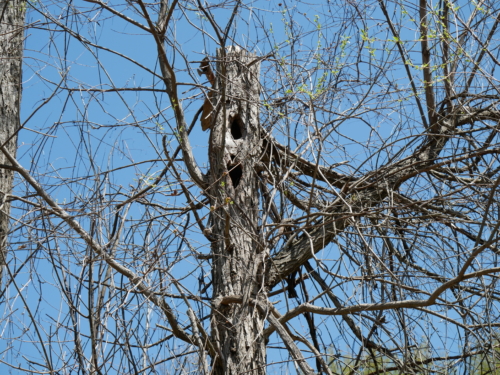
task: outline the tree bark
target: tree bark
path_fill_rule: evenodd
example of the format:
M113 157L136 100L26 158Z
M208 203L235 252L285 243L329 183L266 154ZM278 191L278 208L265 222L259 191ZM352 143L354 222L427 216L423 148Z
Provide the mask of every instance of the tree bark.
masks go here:
M20 126L20 113L23 43L23 36L26 5L24 1L18 0L0 0L0 143L14 156L16 152L17 140L17 132ZM5 168L0 168L0 288L2 284L5 265L6 246L10 209L10 205L7 201L7 195L11 192L13 180L13 171ZM6 165L10 164L3 153L0 153L0 165Z
M249 299L256 299L266 291L261 288L262 282L258 277L261 273L265 254L261 245L258 232L259 200L258 183L254 168L261 152L261 146L258 111L260 63L255 63L256 56L236 47L230 47L225 50L219 50L217 56L217 94L212 99L215 110L212 116L213 125L210 137L209 158L210 162L209 183L209 192L211 207L213 267L213 296L212 337L219 350L218 356L212 360L214 373L219 375L242 374L265 374L266 356L265 341L262 335L265 316L254 304L249 304ZM242 304L220 304L223 297L239 295L244 297Z

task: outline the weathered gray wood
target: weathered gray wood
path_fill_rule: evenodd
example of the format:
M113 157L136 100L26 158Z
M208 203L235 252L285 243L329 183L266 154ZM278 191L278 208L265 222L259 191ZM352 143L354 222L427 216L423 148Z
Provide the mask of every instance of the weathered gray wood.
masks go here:
M213 97L215 110L210 140L210 151L209 194L214 225L212 229L213 237L212 247L213 255L213 298L215 309L212 318L212 336L220 350L221 358L216 358L213 364L214 373L222 375L239 374L266 374L266 357L265 342L262 334L265 317L254 305L248 303L249 298L259 298L259 294L266 292L261 288L262 282L256 275L261 274L264 261L264 253L260 244L258 231L259 201L258 183L254 168L261 151L261 142L258 112L260 63L250 64L256 57L252 54L234 47L230 47L226 50L219 50L217 56L217 78L216 87L219 93ZM216 300L230 295L243 295L243 303L237 304L217 305Z
M26 5L24 1L16 0L0 0L0 143L14 156L16 152L17 140L16 132L20 125L20 110L22 67L24 22ZM12 188L13 176L13 170L1 168L0 173L0 287L2 283L5 263L6 235L8 230L10 206L6 199ZM4 154L0 152L0 164L8 164Z

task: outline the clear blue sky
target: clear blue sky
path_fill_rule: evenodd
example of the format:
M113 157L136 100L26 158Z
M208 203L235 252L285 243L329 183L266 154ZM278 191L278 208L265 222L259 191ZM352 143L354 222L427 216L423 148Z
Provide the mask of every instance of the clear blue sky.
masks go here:
M19 135L18 157L21 163L43 182L50 194L62 204L72 202L71 208L91 212L97 199L124 199L132 190L147 186L165 165L161 139L166 134L172 151L177 147L174 131L175 125L163 84L155 74L160 74L154 40L142 30L87 3L78 0L73 3L83 11L77 15L62 2L31 1L28 6L23 91L22 112L23 122L30 117ZM236 43L260 56L276 51L276 59L311 56L306 68L318 64L313 55L316 49L337 48L339 64L355 64L356 46L363 27L374 40L362 55L368 61L372 52L378 57L389 52L386 41L392 37L380 26L381 15L373 3L360 7L359 11L368 18L367 23L345 27L339 20L343 17L356 16L327 1L319 1L315 4L291 1L262 1L245 3L230 34ZM60 311L67 312L65 302L58 291L59 277L64 274L73 293L86 293L73 283L77 278L50 267L46 256L52 252L61 254L67 269L79 274L86 247L70 236L75 235L63 225L57 230L68 235L68 239L58 241L48 238L46 243L20 248L29 237L29 229L21 229L12 236L17 266L33 252L41 252L16 279L27 302L40 321L41 336L45 342L56 327ZM200 60L207 55L214 55L217 47L209 23L199 11L186 9L185 13L175 13L175 26L170 34L173 47L167 47L177 74L177 80L187 84L179 88L189 123L203 101L200 89L191 85L206 83L196 73ZM339 125L339 134L328 163L344 161L347 154L356 156L349 160L349 168L371 169L386 162L396 146L367 159L367 152L378 145L401 137L394 124L410 121L406 136L420 130L415 106L410 96L407 106L397 114L390 111L380 114L375 126L355 118ZM168 243L172 259L177 262L169 272L176 277L187 276L182 283L192 291L198 290L200 276L208 281L209 267L197 268L188 246L177 239L171 227L164 234L159 226L151 230L151 237L133 228L148 211L140 204L134 204L128 214L130 221L124 235L129 244L160 246ZM0 353L12 344L19 349L19 355L5 354L0 359L28 367L22 353L37 361L44 361L38 345L15 339L26 327L33 328L21 300L10 299L4 317L11 313L14 321L5 325L0 344ZM319 70L299 83L292 77L307 76L299 67L288 66L290 81L277 80L275 64L264 61L262 67L263 103L291 92L301 91L305 97L316 89L323 72ZM155 188L155 202L166 207L185 204L185 197L172 195L180 187L165 180ZM206 167L209 134L196 125L190 137L199 166ZM43 16L50 11L60 23L85 39L126 56L135 63L107 51L83 44L54 25L53 21ZM379 80L403 87L409 86L407 77L400 66L386 66L386 75ZM151 326L147 340L153 342L165 334L154 325L163 320L150 311L151 316L129 316L131 322L147 320ZM291 144L292 148L306 138L308 130L277 125L273 135L284 142L289 131L300 138ZM445 330L446 326L437 320L422 328L442 348L449 348L454 339L432 334L435 327ZM412 19L399 13L402 24L401 34L407 41L407 49L417 37ZM340 114L363 97L363 90L342 95L335 109ZM194 234L188 241L198 252L209 253L209 245L202 235ZM106 222L99 222L100 227L94 233L104 244L112 228ZM269 350L269 361L288 360L285 351ZM217 23L225 28L230 12L218 11L214 13ZM319 255L325 259L337 259L336 247L331 246ZM141 87L144 91L97 92L92 90ZM140 258L122 260L138 271L143 267ZM70 345L49 348L57 355L70 355L67 351ZM115 201L102 211L103 217L112 220ZM24 195L28 189L19 179L15 194ZM360 62L359 73L368 75L369 64ZM159 358L173 354L164 348L157 348ZM30 214L15 207L13 217ZM261 108L263 123L269 114L265 105ZM143 19L127 10L127 15L143 23ZM89 229L90 219L82 217L80 222ZM8 296L13 299L17 292L12 285ZM16 373L0 363L0 371ZM194 305L206 314L208 309L200 304ZM336 334L337 327L332 327L325 335ZM38 341L37 333L23 335ZM416 68L413 72L420 81L422 73ZM64 179L72 180L71 185L61 185ZM279 364L270 371L283 371ZM179 216L178 222L185 223L186 217ZM39 105L50 98L49 102L38 110ZM152 237L156 235L165 237L161 241ZM131 304L140 303L131 297ZM21 225L13 222L13 229ZM108 324L113 329L111 318Z

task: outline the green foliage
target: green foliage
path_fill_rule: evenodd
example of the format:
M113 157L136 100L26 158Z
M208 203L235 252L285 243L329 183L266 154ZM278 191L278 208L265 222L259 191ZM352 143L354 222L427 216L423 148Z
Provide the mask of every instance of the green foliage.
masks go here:
M392 359L374 350L372 352L365 350L359 357L357 353L348 353L344 355L331 357L329 361L331 363L330 368L333 374L338 375L359 375L380 374L391 375L402 374ZM452 375L465 374L472 375L500 375L500 346L496 339L493 348L485 348L485 353L481 350L472 350L473 354L468 356L466 352L462 360L455 358L453 361L456 365L452 371L448 370L445 374ZM439 368L442 368L444 362L440 361L435 362L431 360L433 356L429 350L427 344L418 349L411 351L412 361L416 366L412 369L415 374L432 374L439 373Z
M346 375L350 374L363 375L367 375L376 372L384 374L398 374L401 372L394 370L395 371L387 370L395 365L386 357L381 357L374 353L373 357L370 353L363 353L358 361L356 354L349 354L345 357L336 359L330 368L335 375Z
M495 340L495 344L494 344L492 349L485 354L480 354L473 356L470 362L471 374L478 375L500 375L500 347L498 344L498 340Z

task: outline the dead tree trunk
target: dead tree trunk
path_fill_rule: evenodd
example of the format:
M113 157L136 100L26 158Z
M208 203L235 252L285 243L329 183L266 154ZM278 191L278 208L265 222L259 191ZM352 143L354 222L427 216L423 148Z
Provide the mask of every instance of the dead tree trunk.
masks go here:
M17 134L20 124L20 110L22 66L24 21L26 5L24 1L16 0L0 0L0 147L4 147L12 155L16 155ZM5 262L6 237L8 229L10 208L10 204L6 200L12 188L13 176L13 171L2 167L0 171L0 289L2 285ZM0 165L6 165L10 164L0 151Z
M219 351L213 363L214 373L219 375L242 374L264 374L266 361L265 343L262 334L265 318L255 305L249 302L256 299L260 293L265 292L261 289L262 281L257 278L261 274L264 254L260 245L258 230L259 206L258 183L254 168L261 151L261 145L258 113L260 64L255 62L255 55L234 47L219 51L217 55L217 95L213 95L214 110L209 152L210 168L209 179L212 222L213 282L213 297L212 336ZM243 303L227 303L228 296L239 296L243 298Z

